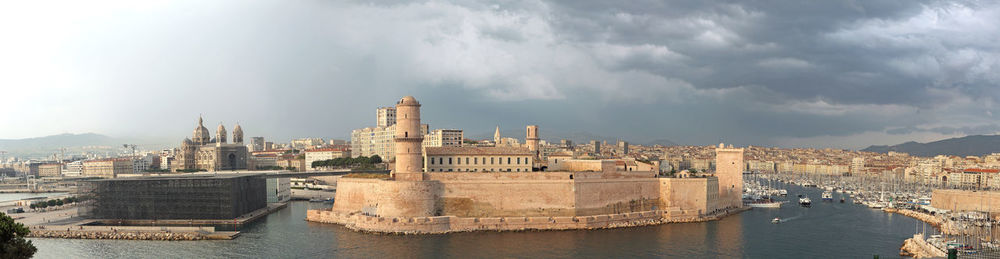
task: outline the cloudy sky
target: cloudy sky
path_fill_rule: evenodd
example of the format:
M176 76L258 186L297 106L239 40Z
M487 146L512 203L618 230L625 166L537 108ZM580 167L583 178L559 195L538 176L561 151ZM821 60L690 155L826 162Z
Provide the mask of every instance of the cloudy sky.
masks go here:
M94 132L114 136L181 138L190 134L200 113L211 130L222 121L229 128L238 121L249 135L284 140L294 137L348 137L351 129L374 125L376 107L392 105L402 95L413 95L423 103L423 120L434 128L462 128L470 135L489 133L498 124L505 129L520 129L527 124L539 124L545 133L586 133L639 143L664 138L683 144L710 144L722 141L746 145L860 148L872 144L894 144L909 140L926 141L970 134L992 134L999 131L995 103L1000 97L1000 6L997 1L758 1L736 2L692 1L501 1L497 4L472 1L368 2L311 0L117 1L38 1L0 2L0 138L22 138L64 133Z

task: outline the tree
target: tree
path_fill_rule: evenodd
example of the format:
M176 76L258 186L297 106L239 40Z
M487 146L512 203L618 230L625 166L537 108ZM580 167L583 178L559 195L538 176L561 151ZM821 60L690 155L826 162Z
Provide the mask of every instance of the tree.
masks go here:
M37 205L33 203L28 206L32 209L36 209L37 207Z
M38 249L30 241L23 238L30 233L30 230L22 224L16 222L10 217L4 213L0 212L0 258L31 258Z
M370 161L374 164L378 164L383 162L380 156L376 155L372 155L370 159Z

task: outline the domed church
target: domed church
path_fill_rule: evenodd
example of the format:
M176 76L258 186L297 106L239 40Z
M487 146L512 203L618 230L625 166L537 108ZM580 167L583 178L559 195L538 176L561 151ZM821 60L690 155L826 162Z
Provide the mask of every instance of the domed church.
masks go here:
M233 143L228 143L225 127L220 123L217 129L215 139L211 138L208 129L204 127L202 118L199 115L198 126L194 129L192 138L184 140L176 157L176 165L172 168L175 172L178 170L199 170L212 171L235 170L243 170L247 169L248 149L243 143L243 131L239 124L236 125L233 132Z

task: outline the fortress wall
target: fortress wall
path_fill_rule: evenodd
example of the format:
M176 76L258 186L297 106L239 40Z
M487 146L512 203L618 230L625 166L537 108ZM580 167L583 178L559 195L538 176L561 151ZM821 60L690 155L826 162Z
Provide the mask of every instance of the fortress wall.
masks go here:
M659 181L655 178L645 178L615 179L601 179L597 180L587 179L575 181L575 189L576 211L575 215L579 216L586 215L613 214L654 210L660 203Z
M440 183L429 181L397 181L373 179L341 178L339 182L335 198L334 209L344 211L358 211L383 217L406 216L433 216L439 209L436 204L441 188Z
M385 233L412 234L430 234L456 232L481 231L555 230L611 228L650 225L674 222L698 222L718 219L728 214L722 213L711 215L700 215L695 212L674 210L665 212L661 210L585 216L545 217L460 217L450 216L428 217L394 217L390 218L365 216L361 214L327 210L308 210L306 220L312 222L340 224L355 230Z
M439 172L435 173L427 173L430 180L445 181L476 181L499 180L570 180L570 175L574 175L574 179L579 177L590 178L600 178L600 172L586 173L562 172L525 172L521 173L515 172L474 172L470 173L460 172Z
M443 189L440 202L443 210L441 215L468 217L528 216L570 216L575 214L574 188L572 180L469 180L453 181L445 180L441 182Z
M947 190L937 189L932 192L931 206L938 209L964 211L1000 212L1000 192L979 191Z
M718 179L709 177L711 178L659 178L660 188L661 203L663 207L677 207L682 210L698 211L700 214L715 211L718 207L717 199L718 195Z
M601 174L558 172L554 173L435 173L429 174L430 181L399 181L370 179L342 178L339 185L333 210L345 212L356 212L383 217L454 216L463 217L547 217L596 215L658 210L693 211L697 213L708 213L717 209L718 185L716 178L661 178L643 177L645 172L613 175L603 175L618 178L600 179ZM573 174L574 180L568 179Z

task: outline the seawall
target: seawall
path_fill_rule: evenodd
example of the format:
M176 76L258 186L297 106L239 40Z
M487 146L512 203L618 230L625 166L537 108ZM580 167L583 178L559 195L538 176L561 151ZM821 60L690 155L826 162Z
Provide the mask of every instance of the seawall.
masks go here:
M64 227L58 226L36 226L32 227L28 237L45 238L93 239L150 240L174 241L197 240L226 239L233 239L239 232L216 232L213 227L152 227L130 226L68 226Z
M447 216L427 217L378 217L364 215L360 213L329 210L308 210L306 220L313 222L339 224L356 231L391 234L438 234L458 232L487 231L566 230L617 228L654 225L668 223L699 222L717 220L725 216L749 210L749 207L740 209L726 210L711 214L699 214L695 211L663 210L584 216L546 217L466 217Z

